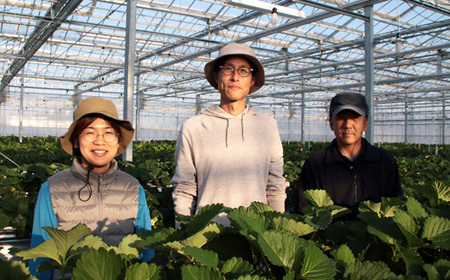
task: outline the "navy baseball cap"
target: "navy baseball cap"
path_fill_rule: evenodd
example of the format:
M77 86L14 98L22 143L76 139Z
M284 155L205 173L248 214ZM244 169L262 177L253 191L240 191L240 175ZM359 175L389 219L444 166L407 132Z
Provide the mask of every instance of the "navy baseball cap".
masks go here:
M330 118L334 118L338 113L344 110L352 110L360 115L368 117L369 109L366 100L365 96L357 93L352 93L339 93L334 96L331 100L330 107Z

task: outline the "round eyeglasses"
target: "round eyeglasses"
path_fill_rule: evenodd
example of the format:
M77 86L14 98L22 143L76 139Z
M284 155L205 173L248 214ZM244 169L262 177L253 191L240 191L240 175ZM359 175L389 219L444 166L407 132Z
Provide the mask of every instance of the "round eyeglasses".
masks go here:
M234 74L235 70L237 70L237 74L238 72L241 77L248 77L253 71L254 70L248 67L241 67L236 69L232 66L228 65L218 67L222 70L222 73L226 76L230 76Z
M117 133L113 130L109 131L106 131L102 133L100 133L93 131L89 131L81 133L80 134L84 139L85 140L89 142L93 142L97 140L99 136L103 136L104 141L109 142L113 142L117 140L119 135L118 133Z

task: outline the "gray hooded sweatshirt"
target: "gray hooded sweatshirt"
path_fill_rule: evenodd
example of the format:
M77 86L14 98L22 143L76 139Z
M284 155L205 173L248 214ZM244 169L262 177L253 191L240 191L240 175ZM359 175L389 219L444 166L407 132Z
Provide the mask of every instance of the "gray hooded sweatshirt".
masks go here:
M195 214L204 206L217 203L221 203L230 208L247 207L254 201L268 204L277 211L284 212L286 195L285 189L290 185L283 176L283 150L276 120L268 115L260 113L254 108L247 107L239 116L232 116L218 106L213 106L206 110L202 114L186 120L179 133L175 152L176 172L171 181L174 187L173 198L176 213L189 216ZM229 220L224 216L218 216L214 221L229 226Z

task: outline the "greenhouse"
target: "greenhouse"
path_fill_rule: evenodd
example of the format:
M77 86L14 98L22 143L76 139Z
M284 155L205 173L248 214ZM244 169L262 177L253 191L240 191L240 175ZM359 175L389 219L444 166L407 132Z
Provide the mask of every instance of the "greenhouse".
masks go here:
M450 279L450 0L23 0L0 0L0 279L199 280L259 280Z
M136 128L135 140L174 140L184 120L219 102L219 94L207 82L203 73L203 66L216 56L219 48L232 41L247 44L253 48L266 69L266 82L262 90L248 96L248 103L260 110L274 116L278 122L282 141L329 141L333 136L328 125L328 106L330 98L340 92L357 92L366 95L372 114L366 136L372 142L448 144L450 140L449 118L450 90L450 3L446 0L325 0L321 1L299 0L275 1L246 0L148 1L96 1L67 0L49 1L2 0L0 52L0 136L61 136L72 120L73 108L87 96L100 96L112 100L127 119L132 120Z

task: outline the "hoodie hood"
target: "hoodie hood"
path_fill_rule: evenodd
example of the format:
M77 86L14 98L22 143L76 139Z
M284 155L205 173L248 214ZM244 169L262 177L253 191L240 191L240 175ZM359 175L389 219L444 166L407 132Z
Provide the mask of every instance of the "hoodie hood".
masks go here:
M234 128L230 128L231 126L235 126L236 122L240 122L241 138L243 143L245 140L245 119L258 113L257 110L252 107L248 106L247 105L245 109L240 115L236 116L231 115L224 111L218 104L207 109L202 113L205 115L210 116L226 120L227 124L226 127L225 140L225 144L228 148L229 138L229 133L230 129L236 129Z
M218 104L207 109L202 113L209 116L212 116L224 119L229 119L238 118L245 115L250 114L256 115L257 111L252 107L248 106L247 105L245 109L240 115L236 116L231 115L224 111Z

